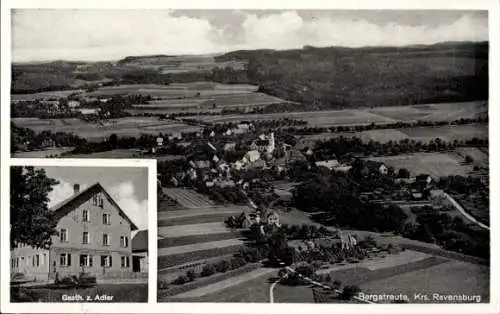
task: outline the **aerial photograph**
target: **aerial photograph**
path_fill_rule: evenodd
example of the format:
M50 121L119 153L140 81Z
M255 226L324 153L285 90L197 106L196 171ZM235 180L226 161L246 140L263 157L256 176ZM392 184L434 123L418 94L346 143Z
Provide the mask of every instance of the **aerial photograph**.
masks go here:
M10 205L10 248L11 302L148 302L148 247L147 168L134 167L124 168L49 166L11 166Z
M157 283L157 302L347 303L352 304L400 303L490 303L489 118L489 56L488 11L468 10L164 10L17 9L12 11L11 158L152 159L157 161L157 227ZM17 260L13 260L13 275L19 276ZM67 275L58 267L59 279Z

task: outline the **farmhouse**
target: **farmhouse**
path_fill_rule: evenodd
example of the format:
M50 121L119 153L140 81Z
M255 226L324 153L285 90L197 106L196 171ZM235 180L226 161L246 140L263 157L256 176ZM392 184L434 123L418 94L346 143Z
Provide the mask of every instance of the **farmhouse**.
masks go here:
M134 272L148 272L148 230L140 230L133 236L132 241L132 268Z
M131 231L137 230L137 227L98 182L83 191L79 191L79 185L75 183L73 196L52 208L57 220L57 235L52 236L52 246L47 249L35 249L30 246L20 244L11 251L11 273L23 273L27 278L41 280L55 279L56 275L60 278L70 275L77 275L82 271L91 273L99 278L110 277L128 277L133 271L131 266L132 251L130 243Z

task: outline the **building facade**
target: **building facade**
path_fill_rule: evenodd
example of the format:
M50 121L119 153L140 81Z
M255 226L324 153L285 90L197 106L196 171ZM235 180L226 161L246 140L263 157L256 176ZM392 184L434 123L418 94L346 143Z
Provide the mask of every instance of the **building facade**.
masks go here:
M51 209L55 214L58 223L56 227L57 235L52 236L52 246L48 249L37 249L21 244L11 252L11 273L23 273L27 278L39 280L53 280L57 274L60 278L71 275L77 275L83 271L100 278L115 277L127 277L132 271L131 231L138 229L135 225L99 183L97 183L83 191L79 192L79 186L75 184L73 196Z

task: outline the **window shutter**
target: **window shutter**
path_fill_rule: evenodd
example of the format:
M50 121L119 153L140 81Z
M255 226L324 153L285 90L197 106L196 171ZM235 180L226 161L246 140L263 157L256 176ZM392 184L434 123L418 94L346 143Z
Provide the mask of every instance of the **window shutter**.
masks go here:
M125 247L128 247L128 237L125 237Z
M93 265L93 256L91 255L89 255L89 266L92 267Z
M71 254L67 254L67 265L70 266L71 266Z
M104 267L105 265L105 256L101 256L101 267Z
M80 255L80 266L84 266L84 255Z
M126 264L127 268L130 267L130 258L128 255L126 258Z
M110 255L109 258L109 266L112 267L112 255Z

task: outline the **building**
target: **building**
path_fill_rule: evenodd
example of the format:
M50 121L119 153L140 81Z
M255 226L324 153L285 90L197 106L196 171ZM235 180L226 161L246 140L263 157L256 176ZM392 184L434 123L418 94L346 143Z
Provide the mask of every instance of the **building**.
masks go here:
M378 172L383 175L387 175L388 173L388 169L386 165L381 162L371 160L367 160L364 165L365 165L365 167L364 171L369 173Z
M251 163L256 161L260 159L260 155L259 151L255 150L250 150L252 151L247 152L244 157L243 160L244 163L249 162Z
M236 147L236 143L232 142L231 143L227 143L223 146L223 150L226 151L235 151Z
M256 150L260 152L261 153L267 153L272 154L274 151L276 147L275 148L275 143L274 132L271 132L269 135L261 134L257 140L253 141L250 147L252 150Z
M148 230L140 230L133 236L132 241L132 268L133 272L148 272Z
M82 271L90 273L98 278L125 278L132 273L132 251L130 243L131 231L137 230L137 227L98 182L83 191L79 191L79 184L74 184L74 195L49 210L53 211L58 222L56 227L57 235L52 236L52 246L47 249L37 249L21 244L11 251L11 273L24 273L26 278L40 280L54 280L57 274L60 278L71 275L77 275Z
M336 167L340 166L340 163L337 161L339 160L328 160L324 161L318 161L315 163L317 167L318 167L322 166L327 168L330 170L334 169Z
M100 109L101 108L77 108L76 111L78 111L83 115L97 115L99 113Z

